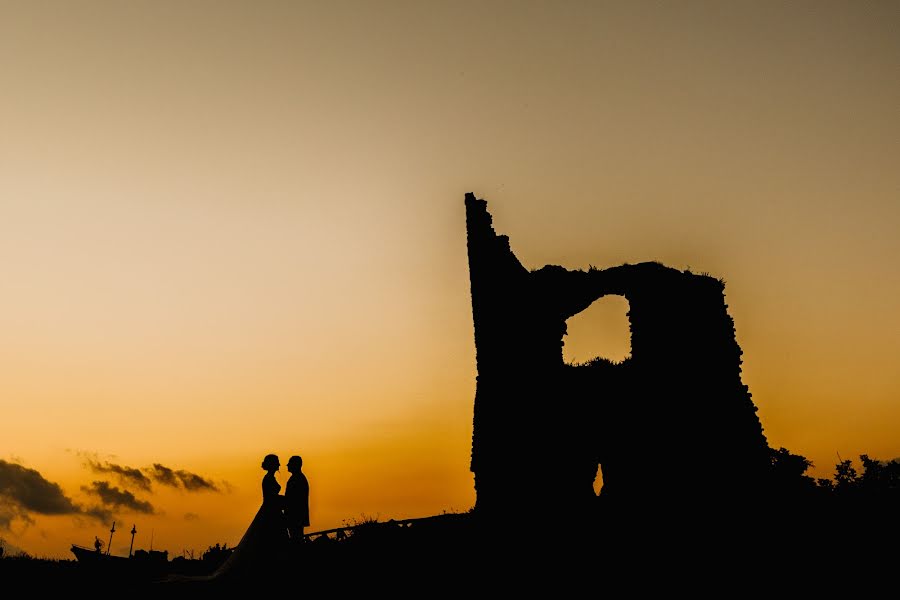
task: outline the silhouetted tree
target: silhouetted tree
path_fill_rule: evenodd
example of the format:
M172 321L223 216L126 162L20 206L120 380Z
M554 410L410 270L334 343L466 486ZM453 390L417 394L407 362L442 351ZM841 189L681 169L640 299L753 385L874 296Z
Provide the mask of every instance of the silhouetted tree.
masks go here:
M214 546L210 545L206 551L202 554L201 559L206 563L216 568L223 563L232 552L234 549L229 549L227 543L223 545L217 542Z
M896 459L889 461L879 461L864 454L859 457L863 469L860 473L853 465L852 459L840 460L835 466L835 472L833 478L821 478L817 480L817 486L821 491L830 496L845 501L855 501L864 502L869 504L887 502L900 496L900 462Z
M852 464L852 460L840 460L836 465L834 479L834 489L839 493L848 491L854 488L858 482L858 475L856 470Z
M872 459L863 453L860 457L863 467L863 472L857 481L859 486L868 494L895 494L900 492L900 461L895 459L890 461L880 461Z
M817 487L825 491L830 493L834 491L834 483L831 479L825 478L817 478L816 483Z
M804 456L792 453L782 446L778 450L770 449L770 456L772 468L772 478L778 489L790 492L805 492L814 490L816 485L814 479L806 474L807 470L813 466L812 462Z

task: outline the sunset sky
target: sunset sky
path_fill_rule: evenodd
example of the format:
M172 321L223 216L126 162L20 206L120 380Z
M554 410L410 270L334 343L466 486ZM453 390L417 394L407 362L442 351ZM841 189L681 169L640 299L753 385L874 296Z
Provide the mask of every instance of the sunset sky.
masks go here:
M259 506L262 456L302 454L311 486L311 530L330 528L364 515L401 519L467 509L475 502L469 462L475 362L465 238L464 192L487 199L497 227L526 266L600 267L651 260L722 277L745 361L744 372L769 441L811 458L817 476L829 476L838 456L900 457L900 2L516 2L0 1L0 538L37 555L72 558L68 546L108 538L108 516L118 521L112 552L126 554L131 524L137 524L136 547L166 549L172 554L238 540ZM566 354L570 360L629 354L625 300L608 297L570 323Z

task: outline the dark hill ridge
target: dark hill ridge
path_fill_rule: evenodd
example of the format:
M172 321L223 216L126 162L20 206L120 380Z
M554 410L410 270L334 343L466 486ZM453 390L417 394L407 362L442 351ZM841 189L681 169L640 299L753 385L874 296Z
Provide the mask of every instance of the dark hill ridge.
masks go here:
M768 445L747 387L741 382L741 355L720 280L650 262L577 272L550 265L529 272L516 258L506 236L495 234L485 201L466 194L468 250L478 372L471 468L475 475L478 512L510 515L511 511L535 515L560 510L578 520L596 503L593 485L599 464L603 467L603 503L627 504L652 498L658 505L723 506L747 502L763 489L770 463ZM567 319L609 293L628 299L632 355L620 364L565 365L561 354ZM691 461L702 454L705 464L691 469Z
M892 580L897 555L882 543L897 533L896 519L885 503L875 515L880 527L829 527L835 523L845 523L848 514L859 515L862 503L841 507L832 490L805 501L804 509L812 509L812 518L747 520L737 511L714 528L698 528L684 519L660 528L630 519L604 518L582 527L558 527L558 515L547 515L548 525L481 518L478 514L443 515L410 521L369 522L353 528L353 532L339 539L317 536L311 542L276 553L266 563L228 572L227 577L160 577L154 570L87 568L82 563L22 558L0 558L0 580L8 590L67 593L105 590L133 594L164 594L168 599L213 594L217 597L257 598L264 591L278 594L317 593L346 597L358 593L367 597L470 597L484 591L501 595L547 593L549 597L569 597L596 590L696 590L715 585L716 592L784 589L785 585L802 585L805 593L827 584L829 590L851 582L857 593L866 584ZM171 562L173 572L201 575L212 570L199 571Z

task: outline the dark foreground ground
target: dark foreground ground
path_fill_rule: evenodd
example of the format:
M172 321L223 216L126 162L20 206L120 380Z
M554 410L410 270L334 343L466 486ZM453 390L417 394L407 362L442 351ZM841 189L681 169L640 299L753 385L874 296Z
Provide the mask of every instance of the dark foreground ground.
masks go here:
M554 597L609 594L627 596L681 592L718 596L770 595L777 592L808 595L841 590L866 596L883 586L896 590L900 561L900 541L895 519L880 527L861 513L849 520L829 523L803 519L801 513L782 520L749 515L720 515L700 521L696 515L673 524L671 517L654 525L652 517L637 513L621 519L563 525L554 529L520 520L513 524L481 521L473 515L449 515L404 528L392 523L365 524L344 540L325 539L282 550L254 564L243 564L223 577L202 579L202 569L192 565L192 577L172 576L172 565L160 569L89 567L75 562L6 557L0 560L0 579L3 591L17 590L16 598L59 591L79 597L90 594L184 597L257 597L263 594L289 597L312 593L339 596L461 597L550 595Z

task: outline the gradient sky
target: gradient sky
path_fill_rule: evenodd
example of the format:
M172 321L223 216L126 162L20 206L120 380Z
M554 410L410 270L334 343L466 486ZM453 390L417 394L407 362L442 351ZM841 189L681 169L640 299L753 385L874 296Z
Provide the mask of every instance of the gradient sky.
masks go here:
M262 455L302 453L312 488L312 530L328 528L363 515L403 518L467 509L474 501L469 455L475 368L462 196L469 190L488 200L497 227L526 266L600 267L652 259L722 277L745 360L745 374L770 443L809 456L824 477L840 456L900 457L900 269L900 4L893 2L373 2L58 2L2 0L0 15L0 459L34 469L82 506L90 502L81 488L99 477L83 467L86 455L139 469L157 462L219 481L222 492L127 488L156 507L154 516L122 512L114 551L127 550L127 528L138 523L136 546L180 550L237 542L259 505ZM42 556L68 556L68 545L105 537L108 525L82 517L33 515L0 532L9 542ZM626 302L613 298L571 321L567 358L628 354Z

